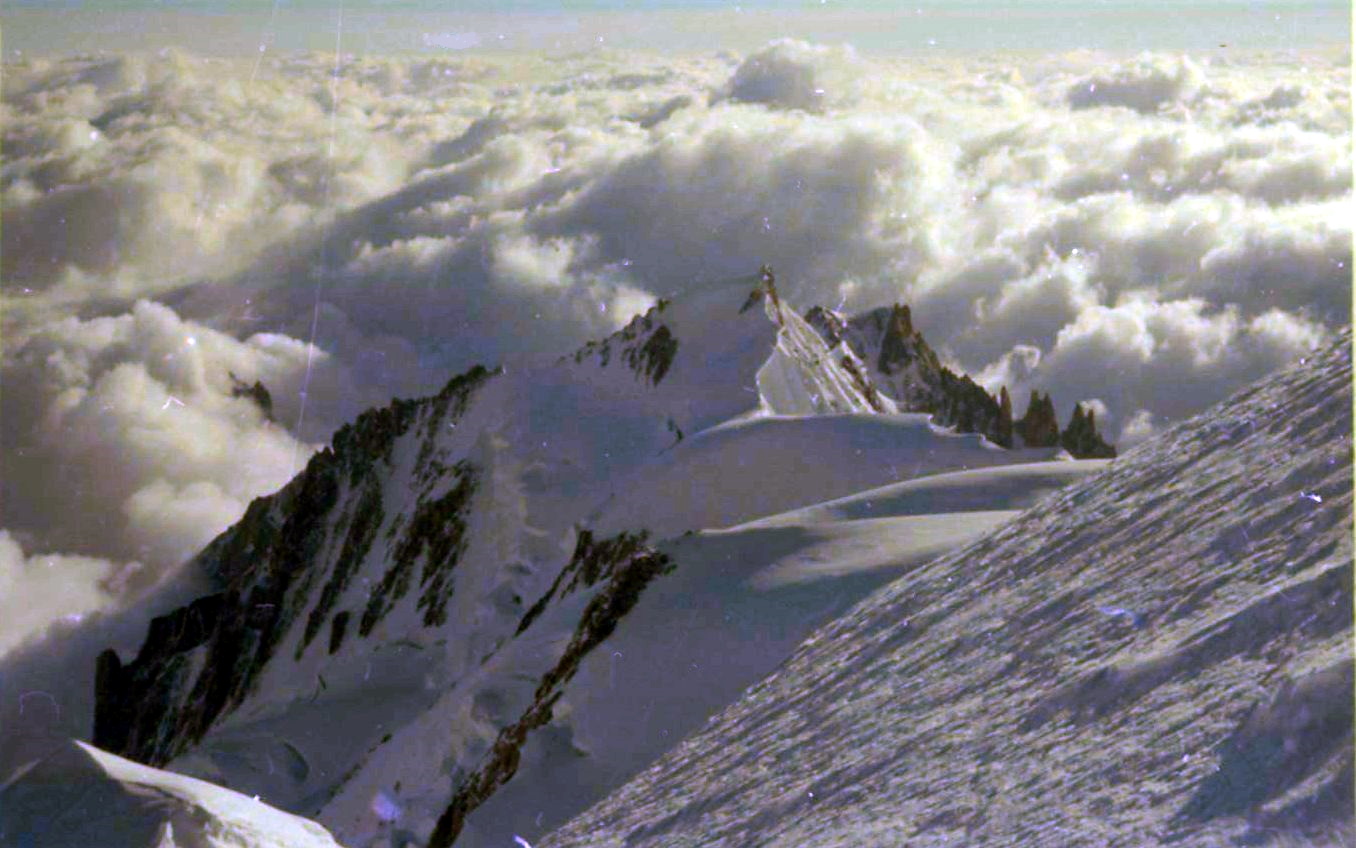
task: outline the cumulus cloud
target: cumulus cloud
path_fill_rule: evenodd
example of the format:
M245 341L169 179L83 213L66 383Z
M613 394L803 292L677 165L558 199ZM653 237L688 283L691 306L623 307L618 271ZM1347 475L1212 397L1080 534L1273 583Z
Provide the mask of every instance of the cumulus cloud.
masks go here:
M44 328L8 356L3 373L6 390L24 401L11 407L0 426L6 448L1 460L7 523L17 523L53 550L139 561L161 570L180 563L240 516L249 500L285 484L314 449L269 420L255 402L234 392L234 380L259 381L280 391L278 411L285 417L297 413L292 393L285 390L305 372L309 355L313 372L326 370L324 356L286 338L263 335L241 341L180 318L166 306L142 301L127 315L87 320L68 318Z
M724 94L734 101L762 104L770 107L816 112L852 101L856 59L854 52L848 47L826 47L788 39L775 42L744 60L729 79Z
M5 66L0 116L6 160L0 179L0 317L5 335L0 504L6 579L52 588L51 573L70 574L72 609L101 604L174 568L259 495L280 485L335 427L372 405L437 389L457 369L530 351L559 352L614 328L658 297L771 262L792 302L859 310L907 299L928 339L990 389L1007 384L1020 404L1032 386L1053 392L1061 417L1078 401L1095 401L1112 438L1135 442L1311 349L1351 315L1351 121L1348 57L1319 54L1113 57L1087 53L1020 58L857 56L851 49L780 40L748 55L660 56L608 52L504 59L464 52L428 59L274 54L237 61L177 54L28 59ZM268 387L273 414L236 392L236 380Z
M1024 396L1028 388L1050 385L1059 415L1066 416L1075 403L1097 400L1099 417L1110 425L1111 432L1128 431L1132 440L1141 440L1151 433L1156 419L1178 420L1202 409L1201 395L1218 397L1266 372L1297 360L1321 345L1330 334L1321 325L1276 309L1245 321L1235 307L1213 310L1202 300L1154 301L1136 297L1112 307L1100 306L1087 310L1059 332L1051 349L1042 355L1034 368L1017 356L1009 356L981 376L991 385L1018 386ZM1126 423L1123 428L1116 421L1122 414Z
M243 79L245 65L217 60L201 60L171 51L156 59L140 56L93 59L38 60L6 69L4 141L8 171L3 188L3 247L0 270L6 289L63 290L70 299L154 293L203 275L220 275L273 239L329 209L350 205L396 186L405 175L405 163L388 137L373 132L365 113L343 100L344 86L328 87L319 78L297 83L285 74ZM345 108L327 108L332 97Z
M1116 106L1129 108L1141 113L1153 113L1170 104L1187 102L1201 90L1205 76L1199 65L1187 57L1170 58L1146 53L1132 62L1122 64L1105 72L1097 72L1081 79L1070 88L1067 94L1068 103L1074 110L1105 106Z
M77 625L85 616L108 607L114 600L119 583L138 568L136 562L118 566L105 560L91 557L52 555L26 555L19 543L10 533L0 530L0 618L5 624L0 630L0 656L45 630L55 620Z

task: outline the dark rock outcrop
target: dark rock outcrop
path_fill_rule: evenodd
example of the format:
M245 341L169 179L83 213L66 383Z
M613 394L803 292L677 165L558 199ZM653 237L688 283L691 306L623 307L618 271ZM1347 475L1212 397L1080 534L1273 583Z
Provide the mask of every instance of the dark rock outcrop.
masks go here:
M1011 398L1006 387L1001 387L998 398L991 395L969 377L947 368L914 325L910 308L902 303L847 318L820 306L807 311L806 320L832 348L843 344L864 362L872 363L873 374L863 377L898 404L901 412L929 412L941 426L950 426L962 433L979 433L1001 447L1015 447L1020 436L1022 446L1030 448L1065 447L1075 458L1114 458L1116 450L1097 433L1094 417L1077 406L1068 430L1061 432L1051 397L1033 390L1024 417L1014 422Z
M1010 405L1005 417L1001 403L966 375L956 373L942 364L940 358L914 326L910 308L901 303L847 319L821 307L811 308L805 318L832 348L843 343L865 362L872 364L873 382L882 393L896 401L902 411L930 413L939 425L955 427L958 432L981 434L1003 447L1013 446Z
M607 368L616 352L623 362L641 378L653 385L658 385L670 368L677 354L679 342L668 326L659 321L669 302L662 299L643 314L636 316L622 329L603 339L589 342L572 355L573 362L580 363L589 358L595 358L601 367Z
M938 373L945 370L936 354L913 326L910 308L904 304L896 304L890 310L880 345L877 368L884 374L898 373L916 362L929 373Z
M1043 395L1033 389L1025 414L1017 424L1015 429L1022 439L1025 446L1035 448L1054 447L1060 444L1060 431L1052 399L1048 394Z
M266 420L273 422L273 403L271 394L262 382L257 380L251 385L241 380L232 372L227 372L233 384L231 394L235 398L245 397L253 401L260 409Z
M1012 447L1011 433L1003 434L1001 403L966 375L958 375L944 367L940 374L941 402L933 411L936 422L945 426L954 426L960 433L979 433L994 443L1006 448Z
M1085 414L1082 404L1075 404L1069 425L1060 436L1060 445L1076 458L1101 459L1115 458L1116 454L1115 448L1105 442L1097 431L1094 411L1090 407Z

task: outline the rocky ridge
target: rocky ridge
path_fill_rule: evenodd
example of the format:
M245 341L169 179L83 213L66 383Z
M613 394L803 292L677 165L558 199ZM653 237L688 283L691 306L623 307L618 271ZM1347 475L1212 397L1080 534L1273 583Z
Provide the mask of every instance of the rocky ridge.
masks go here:
M873 310L849 318L819 306L807 311L805 318L831 346L846 346L871 366L867 378L902 411L930 413L940 425L954 427L961 433L979 433L1002 447L1015 447L1014 434L1021 437L1023 447L1063 447L1076 458L1114 458L1116 450L1097 434L1095 422L1076 405L1068 431L1061 432L1049 397L1033 393L1022 421L1014 423L1011 401L1005 386L995 398L965 374L958 374L946 367L913 324L911 310L905 303Z

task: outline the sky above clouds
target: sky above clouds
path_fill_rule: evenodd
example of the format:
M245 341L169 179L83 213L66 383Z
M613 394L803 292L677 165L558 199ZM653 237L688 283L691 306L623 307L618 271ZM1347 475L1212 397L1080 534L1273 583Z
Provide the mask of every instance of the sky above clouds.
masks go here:
M0 302L5 409L0 428L0 620L23 622L0 637L0 653L50 620L99 608L170 571L298 469L338 426L372 405L436 390L457 370L527 352L558 352L610 331L659 297L770 262L791 301L856 310L907 300L932 344L993 391L1007 384L1021 411L1030 388L1050 390L1063 417L1075 401L1094 401L1111 436L1129 445L1313 348L1351 318L1351 121L1346 7L1291 3L1192 4L1184 25L1105 6L1127 28L1096 44L1062 3L1007 3L1005 18L978 4L910 4L912 18L874 4L682 4L628 17L607 5L519 3L517 15L421 12L435 4L366 2L327 3L10 3L5 14ZM270 410L238 390L258 380L270 390ZM992 43L1024 53L986 54Z
M262 45L279 50L332 50L339 40L344 49L366 55L467 49L572 51L604 45L616 48L678 51L753 50L777 36L850 43L864 53L1018 50L1143 49L1293 48L1350 43L1350 4L1332 0L912 0L659 0L650 3L613 0L179 0L15 0L7 4L5 54L79 50L145 50L171 46L218 55L250 55Z

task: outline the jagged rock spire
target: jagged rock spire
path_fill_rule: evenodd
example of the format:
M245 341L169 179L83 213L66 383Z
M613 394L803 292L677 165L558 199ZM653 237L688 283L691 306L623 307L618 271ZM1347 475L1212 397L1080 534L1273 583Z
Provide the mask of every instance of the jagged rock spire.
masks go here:
M1063 446L1078 458L1115 457L1115 450L1095 432L1095 419L1090 409L1077 409L1069 431L1061 431L1051 395L1032 390L1024 416L1014 422L1011 394L1004 385L996 398L966 375L947 369L913 324L911 308L901 302L848 318L818 306L806 312L806 321L832 346L845 344L865 362L875 364L872 380L902 411L930 413L939 425L954 427L959 432L979 433L1001 447L1053 448Z
M901 372L915 363L925 372L937 373L943 370L939 358L913 326L910 307L900 302L891 308L880 342L877 369L884 374L893 374Z
M1060 444L1060 431L1052 399L1048 394L1044 395L1032 389L1026 412L1015 428L1027 447L1053 447Z
M1116 454L1115 448L1104 441L1096 429L1095 410L1090 407L1085 412L1082 403L1076 403L1069 424L1060 437L1060 445L1076 458L1114 458Z
M775 275L770 265L764 264L760 266L760 287L771 300L779 326L783 323L780 300L775 283Z
M239 379L232 370L227 372L232 382L231 397L236 398L244 397L253 401L259 408L267 421L273 422L273 404L271 394L262 381L257 380L251 385Z
M906 304L900 303L893 306L891 317L891 328L900 336L906 338L913 336L914 332L911 315L911 308Z
M1011 447L1013 443L1013 424L1011 399L1007 387L1002 385L1000 392L999 405L999 413L996 436L996 443L1006 447Z

